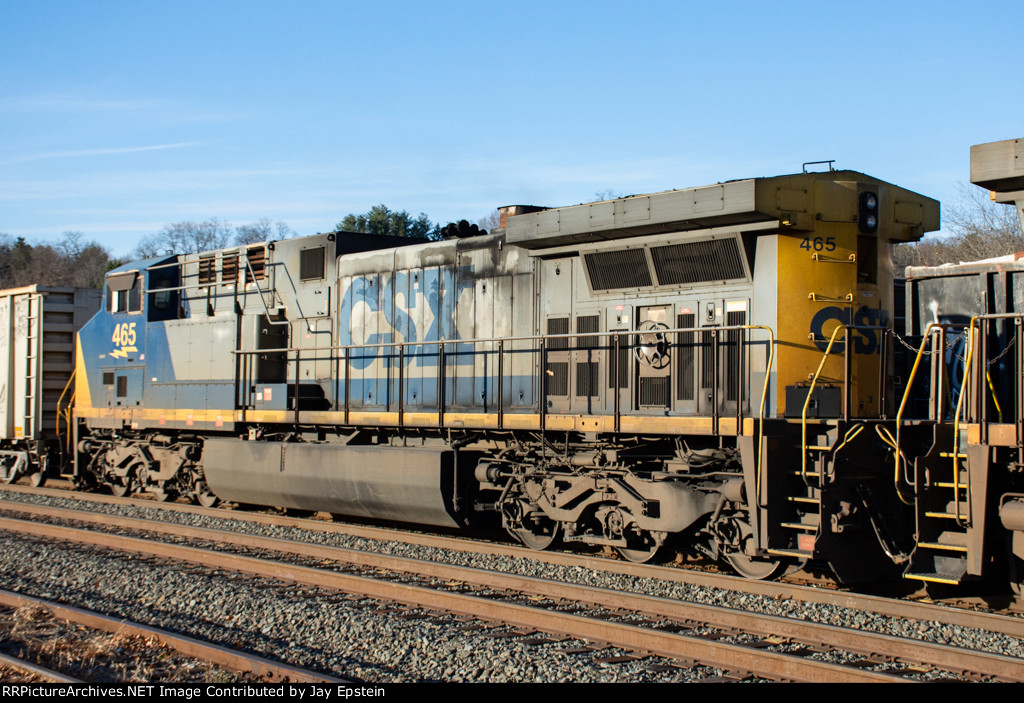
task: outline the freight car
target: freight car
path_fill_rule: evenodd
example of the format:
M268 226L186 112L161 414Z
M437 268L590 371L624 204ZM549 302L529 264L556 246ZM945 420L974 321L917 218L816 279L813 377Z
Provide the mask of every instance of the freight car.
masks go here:
M69 388L74 372L75 335L100 307L101 291L34 285L0 291L0 480L10 483L26 475L34 486L42 482L49 468L60 466L74 450L66 441L71 418L61 406L62 396L71 397Z
M135 262L107 274L104 307L79 333L75 407L77 460L66 469L78 483L107 486L117 495L146 490L160 498L189 496L205 504L223 500L457 527L492 518L526 546L542 550L556 542L613 547L628 560L649 561L663 548L703 553L752 578L768 578L795 561L822 560L845 580L874 579L906 568L913 541L912 487L899 471L889 327L893 311L890 247L938 228L938 202L861 173L830 170L742 180L560 208L506 207L500 227L489 234L421 244L339 233Z
M897 416L901 453L911 483L914 509L913 550L906 574L951 584L988 575L1006 576L1019 594L1024 583L1024 341L1024 264L1012 255L1000 259L941 267L908 269L906 288L907 331L921 340L910 357L907 391ZM1024 140L1010 140L974 146L971 150L971 180L990 191L994 201L1014 205L1024 226Z

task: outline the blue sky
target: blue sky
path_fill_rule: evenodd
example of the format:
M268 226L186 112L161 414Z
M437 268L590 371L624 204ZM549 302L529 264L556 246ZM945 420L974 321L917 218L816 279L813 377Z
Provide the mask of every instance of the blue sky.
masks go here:
M301 235L330 229L347 214L381 203L444 223L463 218L475 221L504 204L566 205L591 200L599 190L633 194L798 171L802 163L824 158L948 202L968 176L971 144L1024 136L1021 33L1024 2L645 2L393 2L302 1L278 2L5 1L0 7L0 232L39 242L56 241L65 230L80 230L118 256L168 223L217 217L239 226L263 218L285 221Z

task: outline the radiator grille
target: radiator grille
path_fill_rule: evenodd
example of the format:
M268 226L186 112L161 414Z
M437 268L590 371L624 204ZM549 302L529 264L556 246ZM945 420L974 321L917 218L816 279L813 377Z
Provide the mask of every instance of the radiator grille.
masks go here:
M736 239L723 239L692 242L652 248L651 252L659 285L673 285L726 280L742 278L746 276L738 243Z
M593 289L598 290L652 286L652 279L645 255L642 249L631 249L618 251L584 254L585 261Z

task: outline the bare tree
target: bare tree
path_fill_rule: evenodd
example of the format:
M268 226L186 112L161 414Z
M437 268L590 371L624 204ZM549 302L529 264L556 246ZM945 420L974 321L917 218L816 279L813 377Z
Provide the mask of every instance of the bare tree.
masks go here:
M244 245L266 241L287 239L296 236L296 232L291 229L285 221L278 221L273 224L269 218L262 218L253 223L235 227L236 235L233 244Z
M169 253L181 254L196 253L225 247L231 238L231 225L215 217L202 222L186 221L166 225L159 233L143 238L135 250L135 255L139 258L149 258Z
M945 264L980 260L1024 251L1024 234L1014 206L992 202L983 189L961 183L958 187L958 197L944 208L945 223L951 234L945 237L927 237L916 244L900 244L894 247L893 256L894 268L898 273L908 266L935 266Z
M480 229L490 231L500 227L500 213L498 209L494 209L490 214L478 220L476 224Z
M272 222L266 218L262 218L255 222L247 225L235 227L235 243L241 245L252 244L269 240L274 238Z
M605 188L594 193L594 196L590 202L598 202L618 199L624 197L622 193L611 188Z

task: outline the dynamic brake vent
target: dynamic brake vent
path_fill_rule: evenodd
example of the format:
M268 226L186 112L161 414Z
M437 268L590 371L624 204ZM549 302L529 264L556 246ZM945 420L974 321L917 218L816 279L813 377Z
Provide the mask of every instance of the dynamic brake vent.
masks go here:
M659 247L652 247L651 252L659 285L675 285L746 278L746 274L737 240L733 239L720 239L691 242Z
M593 290L604 290L624 288L648 287L652 285L652 279L645 255L642 248L616 251L592 253L584 255Z

